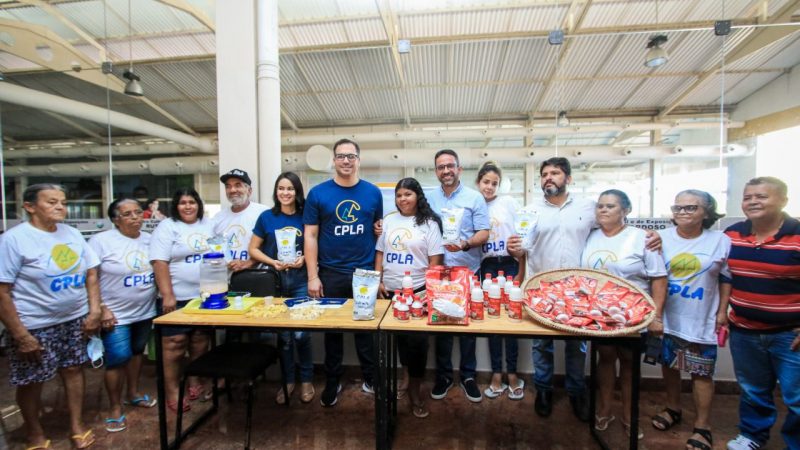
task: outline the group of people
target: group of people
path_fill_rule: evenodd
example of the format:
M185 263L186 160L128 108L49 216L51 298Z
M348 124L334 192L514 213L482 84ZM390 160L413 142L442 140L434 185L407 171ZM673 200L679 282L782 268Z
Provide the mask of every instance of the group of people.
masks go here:
M230 204L212 219L204 217L203 201L194 189L179 189L174 196L169 216L151 234L141 231L144 212L136 199L118 199L107 210L115 229L94 235L87 243L76 229L64 225L66 197L60 185L30 185L22 198L29 220L0 236L0 317L11 335L10 381L16 388L29 448L47 448L49 443L39 421L42 385L59 373L67 392L73 446L84 449L94 442L94 433L81 422L83 387L82 365L88 360L85 337L100 334L104 344L105 381L110 404L106 429L111 432L126 430L125 407L153 407L157 400L139 390L138 378L153 317L181 308L199 295L199 270L210 237L224 236L229 270L236 272L263 264L279 273L281 296L352 297L352 275L356 268L381 271L380 293L385 299L401 288L404 274L410 271L414 291L424 291L426 268L437 265L465 266L480 277L512 276L516 281L550 269L583 267L604 270L628 280L651 294L657 308L648 333L663 337L660 360L667 392L664 408L651 419L654 428L666 431L681 421L681 370L692 377L695 418L687 449L710 449L714 443L709 419L719 330L728 325L736 375L741 389L739 434L727 448L755 450L766 444L777 414L772 396L777 380L788 412L781 433L788 448L800 448L800 276L800 223L783 212L788 195L785 183L769 176L748 181L741 206L748 219L721 232L710 229L720 217L714 197L697 189L679 192L671 209L675 226L659 233L643 231L625 224L632 205L626 193L615 189L603 192L596 201L570 196L571 168L568 159L555 157L540 164L540 182L543 196L525 207L537 220L530 236L518 236L513 225L521 207L498 192L503 176L500 166L487 161L478 171L474 189L461 181L462 167L455 150L439 150L433 158L439 186L426 193L415 178L404 178L395 185L395 210L384 215L381 190L359 177L360 149L356 142L343 138L333 146L334 177L305 193L298 175L286 171L275 179L271 208L251 201L251 181L247 172L236 168L220 177ZM517 372L518 340L496 336L489 338L492 379L482 392L476 381L476 338L460 337L459 385L470 402L503 396L519 401L525 394L525 381ZM207 351L211 337L207 332L172 326L162 331L167 408L187 410L211 396L207 380L190 378L184 404L178 404L179 369L187 351L191 360ZM643 433L630 429L631 375L634 362L626 349L600 344L595 427L602 432L614 422L613 391L619 360L623 408L620 422L628 433ZM302 403L316 398L310 333L303 331L278 335L290 397L298 387ZM412 415L423 418L429 415L421 388L429 349L426 335L400 335L398 345L403 371L398 397L409 397ZM574 414L583 421L590 420L585 374L586 342L571 339L566 342L566 388ZM533 340L535 412L544 418L552 413L554 360L553 339ZM335 406L341 389L343 333L328 332L324 337L325 385L319 400L324 407ZM451 335L435 334L435 378L429 397L444 399L454 384ZM355 342L363 379L361 390L372 394L375 366L372 337L355 333ZM463 209L458 240L443 241L441 216L444 208ZM296 234L294 255L280 255L276 232ZM288 401L282 389L275 394L278 404Z

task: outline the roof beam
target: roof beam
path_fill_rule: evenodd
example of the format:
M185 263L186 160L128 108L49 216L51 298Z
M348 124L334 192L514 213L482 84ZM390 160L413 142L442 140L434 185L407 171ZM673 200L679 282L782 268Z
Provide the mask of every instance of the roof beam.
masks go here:
M157 0L158 2L179 10L186 12L208 28L210 31L215 32L216 30L215 24L205 13L184 0Z
M281 115L286 123L296 132L299 131L299 128L288 114L282 106L280 109Z
M124 94L125 83L117 77L103 74L96 63L62 38L43 26L11 20L0 19L0 31L8 33L13 37L14 42L10 45L0 41L0 50L4 51L56 72L64 73L92 84ZM192 129L169 113L145 97L140 100L161 114L186 132L197 135Z
M82 133L95 139L102 143L107 142L107 138L79 124L73 120L61 114L44 110L40 111L47 115L81 132Z
M65 16L60 11L49 4L41 0L18 0L22 3L38 7L57 19L77 34L87 43L98 49L100 60L106 60L106 48L102 45L93 37L87 33L81 28L75 24Z
M725 56L725 63L730 64L753 54L770 44L797 31L795 27L783 26L759 28L734 48L728 51ZM662 119L669 114L682 103L696 90L710 80L719 72L721 68L714 68L699 75L694 83L681 93L672 103L668 105L659 113L658 118ZM792 20L792 15L800 6L800 0L794 0L784 5L771 19L764 24L771 24L784 23Z
M389 45L394 69L400 83L401 95L401 105L405 123L410 127L411 123L409 109L408 92L401 57L397 48L398 42L398 28L396 19L389 0L375 0L376 6L380 14Z

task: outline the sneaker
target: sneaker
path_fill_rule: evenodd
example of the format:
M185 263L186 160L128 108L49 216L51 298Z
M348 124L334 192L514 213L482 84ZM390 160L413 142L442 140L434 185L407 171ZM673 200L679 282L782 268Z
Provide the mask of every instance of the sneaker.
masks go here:
M320 402L323 407L330 407L334 406L337 402L338 398L338 393L340 393L342 388L341 384L337 381L328 381L322 394L321 393Z
M748 438L743 435L739 434L736 438L732 440L727 443L727 450L756 450L762 447L761 445L754 441Z
M362 383L361 390L365 393L374 395L374 390L371 384L366 382L364 382Z
M446 397L448 392L453 385L453 381L445 378L438 378L430 394L431 398L436 400L440 400Z
M469 401L477 403L482 401L482 395L473 377L461 381L461 386L466 396Z

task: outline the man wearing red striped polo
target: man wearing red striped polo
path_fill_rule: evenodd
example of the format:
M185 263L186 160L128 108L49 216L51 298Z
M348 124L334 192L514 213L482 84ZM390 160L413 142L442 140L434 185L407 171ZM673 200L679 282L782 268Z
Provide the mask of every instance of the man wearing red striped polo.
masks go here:
M730 226L725 233L732 239L728 263L733 274L729 316L730 332L730 347L737 379L742 391L739 410L739 435L727 444L728 450L756 450L766 445L772 425L776 422L777 412L773 399L776 381L780 382L782 397L788 411L781 433L787 448L800 449L800 222L782 211L787 203L787 185L775 177L759 177L749 180L745 186L742 207L747 220Z

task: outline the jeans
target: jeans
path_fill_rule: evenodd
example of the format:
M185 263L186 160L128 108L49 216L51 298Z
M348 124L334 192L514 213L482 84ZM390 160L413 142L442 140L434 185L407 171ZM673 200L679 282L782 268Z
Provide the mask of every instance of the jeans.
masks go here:
M140 321L124 325L117 325L111 330L107 331L103 331L101 335L104 347L104 360L106 369L112 369L126 364L133 356L142 354L149 338L152 322L152 318L148 318Z
M789 346L797 334L793 330L774 333L759 333L730 327L730 346L736 377L742 391L740 398L739 413L740 417L739 428L741 434L763 446L769 438L770 429L778 418L773 396L777 381L780 382L782 397L788 411L781 432L785 443L789 449L800 449L800 351L792 351Z
M326 332L324 336L325 356L324 366L328 382L338 382L344 371L342 364L344 350L343 333ZM339 272L321 267L319 271L319 277L323 287L323 291L326 297L335 297L352 298L352 274ZM354 333L356 351L361 367L363 379L368 385L372 385L375 365L374 356L375 348L372 335L368 333Z
M517 369L518 349L518 339L495 335L488 338L492 373L502 373L503 342L505 341L506 368L508 373L516 373ZM519 265L517 261L510 257L504 257L502 260L495 257L484 259L481 264L480 275L490 274L492 278L497 277L498 271L502 270L506 276L511 275L512 277L518 274Z
M586 342L577 340L566 340L566 366L566 389L569 395L575 396L584 394L586 389L585 374ZM554 368L554 352L553 339L533 339L532 355L534 364L534 373L533 380L537 390L548 391L554 389L552 380Z
M281 353L282 363L287 384L295 384L295 347L297 350L298 362L301 382L312 382L314 369L312 353L311 334L306 331L287 332L278 333L278 343ZM307 295L307 276L305 267L279 272L281 284L281 297L303 297Z

